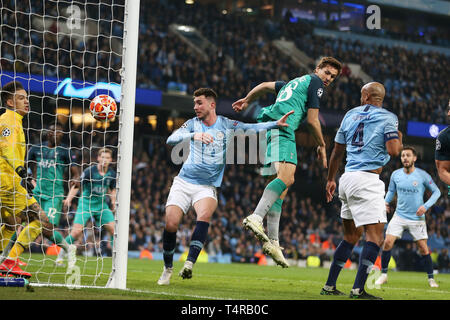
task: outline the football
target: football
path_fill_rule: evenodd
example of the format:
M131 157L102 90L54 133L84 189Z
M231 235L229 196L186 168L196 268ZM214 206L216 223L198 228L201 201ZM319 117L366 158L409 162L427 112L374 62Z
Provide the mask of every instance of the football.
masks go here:
M103 94L95 97L90 103L89 107L93 117L99 121L110 121L114 119L116 115L117 109L117 105L114 99L108 95Z

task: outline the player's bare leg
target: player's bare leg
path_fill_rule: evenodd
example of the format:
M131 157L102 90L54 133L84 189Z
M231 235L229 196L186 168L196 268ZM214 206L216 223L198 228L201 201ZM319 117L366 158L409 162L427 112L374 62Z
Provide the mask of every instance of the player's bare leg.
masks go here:
M183 216L183 212L181 208L175 205L170 205L166 207L165 222L165 228L163 232L163 246L164 268L162 273L160 277L157 282L160 285L169 285L171 277L173 273L173 255L175 250L176 242L176 234L179 225Z
M192 278L192 270L193 266L196 261L198 256L203 248L203 246L206 240L210 222L212 215L216 209L218 204L215 198L208 197L200 200L194 203L194 207L197 217L196 227L193 232L191 239L189 251L187 259L184 265L179 274L183 279L188 279Z

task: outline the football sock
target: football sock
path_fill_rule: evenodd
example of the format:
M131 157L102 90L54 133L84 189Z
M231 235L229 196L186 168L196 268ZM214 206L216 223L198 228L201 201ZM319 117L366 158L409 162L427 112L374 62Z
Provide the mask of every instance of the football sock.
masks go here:
M16 242L10 252L8 258L13 259L13 260L20 256L27 247L29 247L30 243L34 241L38 237L42 230L42 226L40 221L37 219L29 223L20 233L18 237Z
M176 232L168 232L168 231L164 229L163 234L163 254L164 264L166 268L172 268L173 266L173 256L175 251L176 241Z
M66 241L62 235L59 231L54 230L53 233L53 235L48 239L57 245L61 247L62 247L67 253L69 244Z
M66 243L70 245L70 244L74 244L72 243L76 240L70 233L65 239Z
M340 272L351 255L354 245L344 240L342 240L336 249L334 254L332 263L330 267L328 278L326 284L327 286L336 287L336 283Z
M427 272L428 278L434 278L433 269L433 265L431 257L429 253L427 255L423 255L422 258L424 259L425 267L425 271Z
M388 271L388 267L391 256L391 250L383 250L381 256L381 272L383 273L387 273Z
M196 226L192 235L187 260L192 262L195 263L201 251L206 240L209 226L208 222L201 221L197 221Z
M259 202L253 214L259 215L263 219L267 213L274 204L279 198L286 188L286 186L284 182L278 178L276 178L267 185Z
M11 230L8 228L6 228L6 225L3 225L0 230L0 252L3 252L14 235L15 233L15 229Z
M279 240L279 226L282 209L282 206L283 200L280 198L275 201L275 202L268 212L267 215L267 227L268 235L269 239Z
M369 241L366 241L361 252L359 261L359 265L353 288L354 289L360 288L360 293L364 288L368 275L371 271L373 265L377 259L380 247L374 243Z

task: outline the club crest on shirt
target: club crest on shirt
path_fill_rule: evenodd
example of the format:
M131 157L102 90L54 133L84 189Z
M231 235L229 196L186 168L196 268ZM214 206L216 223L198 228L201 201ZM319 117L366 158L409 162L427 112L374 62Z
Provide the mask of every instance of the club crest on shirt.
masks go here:
M220 131L218 131L216 135L216 139L221 140L224 138L224 133Z
M417 181L413 181L413 183L412 183L414 187L417 187L419 183Z
M2 131L2 135L3 137L7 137L11 135L11 130L8 128L4 128Z

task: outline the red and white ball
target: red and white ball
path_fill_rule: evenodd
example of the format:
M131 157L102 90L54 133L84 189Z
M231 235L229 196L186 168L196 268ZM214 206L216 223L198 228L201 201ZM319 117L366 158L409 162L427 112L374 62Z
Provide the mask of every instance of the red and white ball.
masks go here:
M114 119L116 115L117 111L117 105L114 99L108 95L102 94L95 97L91 102L89 107L93 117L99 121L109 121Z

